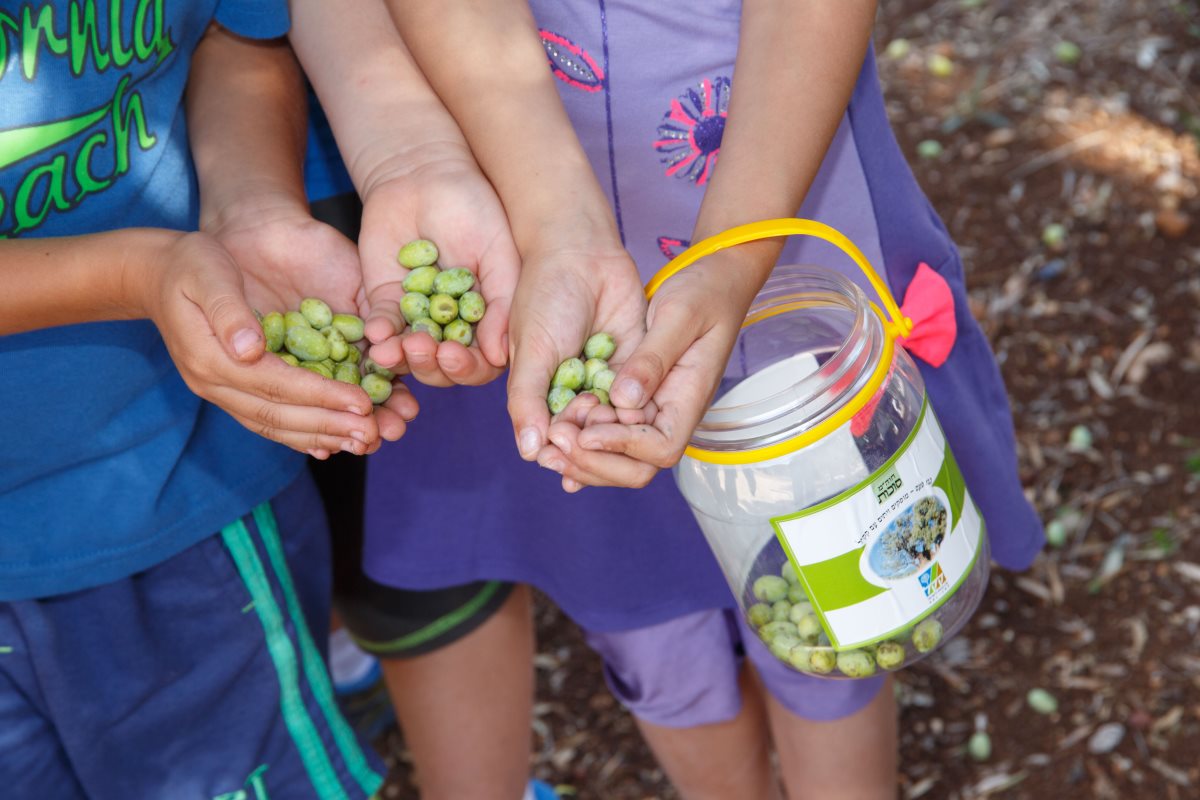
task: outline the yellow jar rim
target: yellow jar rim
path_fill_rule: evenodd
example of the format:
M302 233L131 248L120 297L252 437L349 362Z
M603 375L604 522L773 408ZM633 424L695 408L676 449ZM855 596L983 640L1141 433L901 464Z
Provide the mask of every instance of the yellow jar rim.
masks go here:
M667 279L701 259L723 249L756 240L797 235L810 236L830 243L849 256L863 272L883 302L887 314L872 302L872 308L882 322L885 336L881 356L869 379L853 397L833 414L813 427L785 440L763 447L734 451L711 450L689 445L685 450L685 456L704 462L723 465L738 465L762 462L788 454L814 443L847 422L871 400L884 382L894 359L896 337L910 335L913 324L902 312L889 290L863 254L848 238L832 227L814 220L783 218L757 222L735 227L692 245L669 262L646 284L645 293L649 300ZM743 328L793 309L787 305L748 317L743 324Z

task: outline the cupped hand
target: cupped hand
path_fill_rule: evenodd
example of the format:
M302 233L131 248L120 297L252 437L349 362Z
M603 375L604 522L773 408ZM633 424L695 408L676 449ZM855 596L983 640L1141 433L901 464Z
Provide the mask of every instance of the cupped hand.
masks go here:
M693 432L710 404L757 287L745 279L718 255L667 280L648 305L646 335L617 371L610 395L613 407L601 405L588 395L576 399L555 421L548 433L561 461L564 489L574 492L585 486L644 487L660 469L670 468L680 460ZM642 420L631 420L625 410L642 406L649 412Z
M304 370L297 370L276 358L264 358L265 346L260 326L246 299L242 274L230 253L208 234L194 233L179 237L165 254L164 262L148 276L141 289L146 315L156 324L184 381L195 394L221 407L247 429L302 452L329 453L339 451L364 453L380 436L366 396Z
M320 297L337 313L353 313L365 317L368 311L358 253L353 244L335 229L312 218L306 206L286 193L264 193L242 199L235 208L226 209L203 226L234 259L244 278L246 300L260 312L295 310L305 297ZM323 384L325 393L335 399L339 410L354 408L373 419L377 433L353 452L373 453L384 440L393 441L403 437L407 424L417 415L418 405L410 392L398 383L387 403L373 410L366 393L356 386L328 381L312 373L305 377L292 370L287 377L314 387L313 379ZM328 456L327 449L317 448L313 455L320 458Z
M366 328L373 359L386 367L403 364L415 379L432 386L479 385L500 376L508 361L509 312L521 264L499 199L465 148L449 147L384 163L371 173L363 188L364 208L358 246L370 312ZM439 249L439 264L444 268L463 267L474 272L487 307L484 317L475 327L475 345L467 348L455 341L436 342L426 333L406 333L399 305L404 293L402 283L408 272L396 259L402 245L418 238L432 240Z
M561 473L568 465L559 449L547 443L552 424L546 398L554 374L561 361L580 355L587 339L597 332L608 332L618 345L611 362L615 367L635 351L645 332L646 303L637 269L628 254L617 245L587 250L551 249L543 253L532 252L525 260L512 311L511 325L512 361L508 384L508 407L521 456ZM644 409L631 410L634 419L643 419ZM595 395L580 395L575 404Z

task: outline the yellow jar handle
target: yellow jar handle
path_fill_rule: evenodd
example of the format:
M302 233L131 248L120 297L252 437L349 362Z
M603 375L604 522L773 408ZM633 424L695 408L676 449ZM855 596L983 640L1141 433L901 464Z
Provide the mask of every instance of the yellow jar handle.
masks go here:
M783 218L752 223L735 227L696 243L670 261L646 284L645 291L647 298L651 298L667 279L699 260L723 249L756 240L785 236L804 235L820 239L833 245L849 256L862 271L876 291L887 311L886 317L876 308L886 332L884 352L868 381L852 399L819 424L785 441L764 447L737 451L712 451L689 445L684 452L687 456L704 462L727 465L757 463L782 456L813 443L847 422L868 403L882 385L891 366L895 338L911 334L913 321L904 315L887 287L859 249L845 236L834 228L814 220Z
M910 335L913 322L903 315L885 283L880 278L863 254L847 237L828 225L809 219L782 218L751 223L732 228L696 243L670 261L646 284L645 292L650 299L667 279L701 259L726 248L761 239L798 235L810 236L830 243L850 257L865 275L883 302L890 320L885 318L885 327L891 337Z

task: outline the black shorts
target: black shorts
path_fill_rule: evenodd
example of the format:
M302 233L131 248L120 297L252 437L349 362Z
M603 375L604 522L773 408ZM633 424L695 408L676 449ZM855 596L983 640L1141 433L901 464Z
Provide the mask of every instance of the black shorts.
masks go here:
M410 657L433 651L468 635L496 612L514 588L507 582L483 581L438 590L418 591L400 589L373 581L362 569L363 541L363 512L366 464L365 458L341 452L324 461L309 459L309 466L319 488L329 522L332 539L334 605L347 629L362 647L378 657ZM353 240L357 238L362 207L356 195L345 194L312 203L313 216L339 230Z

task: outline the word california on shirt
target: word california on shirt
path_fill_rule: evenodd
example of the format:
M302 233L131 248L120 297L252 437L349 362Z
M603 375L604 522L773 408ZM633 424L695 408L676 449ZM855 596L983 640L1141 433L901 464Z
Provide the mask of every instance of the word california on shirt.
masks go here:
M0 601L51 595L119 579L181 551L278 491L293 478L300 464L282 448L250 433L187 390L153 324L144 320L63 326L0 337L0 403L6 423L0 436ZM183 101L192 55L213 21L246 38L273 38L286 34L289 20L284 0L0 0L0 255L6 239L79 235L130 227L195 228L199 195L189 150Z

